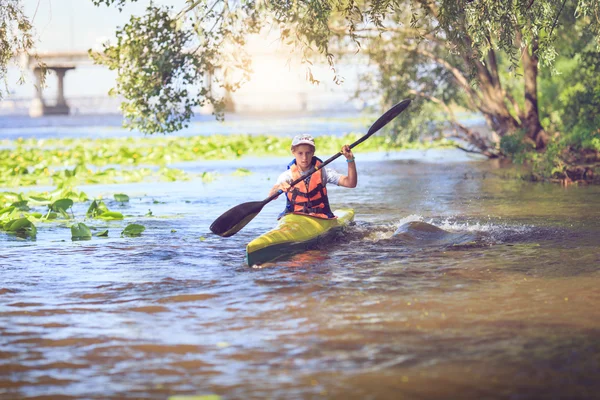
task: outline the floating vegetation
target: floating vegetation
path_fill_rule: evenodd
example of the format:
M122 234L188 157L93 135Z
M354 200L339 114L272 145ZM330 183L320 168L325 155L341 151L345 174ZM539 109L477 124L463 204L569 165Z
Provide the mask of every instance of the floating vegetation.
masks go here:
M75 216L72 208L75 202L83 202L88 201L88 197L85 193L76 191L72 187L48 193L41 193L32 192L28 193L0 192L0 230L23 239L35 240L37 233L36 224L60 221L60 225L70 221L71 239L75 241L92 239L92 236L108 237L108 230L105 229L93 236L92 229L82 222L75 222ZM108 221L113 220L123 220L124 216L119 212L111 211L101 199L93 199L84 216L90 220ZM144 225L134 224L129 224L122 233L122 236L134 237L139 236L145 229ZM120 202L129 201L129 196L125 194L114 194L115 200ZM35 208L47 208L45 212L35 211ZM71 215L66 211L70 211Z
M129 202L129 196L125 194L114 194L114 196L115 200L122 203Z
M143 225L137 224L130 224L126 226L126 228L122 231L121 236L135 237L139 236L145 231L145 227Z
M76 223L71 226L72 238L73 241L82 240L91 240L92 236L91 230L83 223Z
M167 167L172 164L191 161L239 158L245 156L287 156L290 151L290 137L237 134L187 137L129 137L94 139L84 138L52 139L21 139L0 141L0 186L16 187L48 184L63 187L85 184L132 183L152 179L172 181L191 179L190 175L179 169ZM414 144L399 144L386 137L376 136L361 144L361 151L368 152L395 150L417 147L449 146L449 142L441 142ZM360 133L343 136L320 136L315 139L320 155L338 152L343 144L354 142L364 134ZM215 177L205 172L199 176L209 181Z
M122 220L123 216L121 213L112 211L109 210L103 201L99 200L94 200L91 204L86 213L86 216L90 218L97 218L105 220Z
M3 228L6 232L14 234L19 237L24 238L35 238L37 233L37 229L30 220L25 217L20 217L22 218L12 219L7 222L3 224Z
M243 168L239 168L235 171L234 170L233 175L238 176L246 176L251 174L252 173L250 170Z
M37 232L36 224L69 221L72 240L88 240L95 236L108 236L107 229L94 236L91 232L96 228L74 221L73 204L90 200L84 192L73 189L76 185L95 184L134 183L149 180L180 181L195 177L207 182L215 180L215 173L203 172L193 176L180 169L169 167L170 164L203 160L230 159L246 156L290 156L290 137L239 134L186 137L128 137L93 139L85 138L0 140L0 187L20 187L40 185L53 185L57 188L49 193L32 191L27 193L0 192L0 230L22 238L35 240ZM320 136L315 139L320 154L335 154L345 143L351 143L362 137L362 133L343 136ZM124 216L119 212L110 210L101 199L93 199L85 215L85 219L101 221L123 220ZM361 151L368 152L399 150L407 147L388 138L375 136L361 145ZM137 224L130 224L122 231L121 236L135 237L141 235L145 228ZM123 204L129 201L129 195L118 193L113 195L116 202ZM416 145L422 148L448 146L449 141ZM238 168L233 175L243 176L251 174L250 170ZM152 216L152 211L148 210L147 216Z

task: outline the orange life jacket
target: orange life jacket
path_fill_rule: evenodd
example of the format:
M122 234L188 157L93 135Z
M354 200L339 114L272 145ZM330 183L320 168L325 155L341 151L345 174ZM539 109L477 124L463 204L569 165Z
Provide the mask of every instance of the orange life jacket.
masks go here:
M287 193L287 203L286 208L282 214L290 213L310 215L314 217L327 219L336 218L331 211L327 195L327 190L323 181L322 170L319 169L306 179L301 181L294 186L292 190ZM294 159L288 166L291 172L292 179L295 180L303 176ZM313 157L312 166L319 167L323 162L316 157Z

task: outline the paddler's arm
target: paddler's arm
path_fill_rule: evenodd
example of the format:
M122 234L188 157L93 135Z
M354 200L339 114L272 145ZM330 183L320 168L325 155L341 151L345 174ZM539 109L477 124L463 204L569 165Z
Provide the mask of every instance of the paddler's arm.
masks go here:
M338 186L341 186L351 188L355 188L357 185L357 172L355 160L354 156L351 149L348 145L344 145L341 149L341 153L346 159L348 166L348 172L347 176L341 176L338 182Z
M284 192L286 192L289 190L290 186L288 182L286 181L285 181L280 184L275 184L270 191L268 197L272 196L273 195L279 191L280 189Z

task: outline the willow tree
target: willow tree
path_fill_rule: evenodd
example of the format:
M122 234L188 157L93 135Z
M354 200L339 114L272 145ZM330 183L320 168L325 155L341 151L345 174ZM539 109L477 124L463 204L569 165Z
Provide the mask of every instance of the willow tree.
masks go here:
M394 98L407 91L425 100L421 105L436 104L444 113L443 122L439 122L433 127L441 130L451 128L454 136L464 140L470 145L468 149L492 157L502 156L505 152L500 143L506 138L510 144L517 138L532 149L545 150L550 136L541 122L538 84L541 67L552 72L557 55L556 38L576 25L591 34L583 35L594 47L599 45L600 9L598 1L568 2L564 0L516 0L432 1L422 0L394 2L395 12L388 13L385 20L377 21L376 27L362 26L352 32L360 42L368 41L369 46L362 46L378 68L377 85L387 98ZM459 122L453 112L455 104L480 113L484 116L491 134L479 131ZM566 55L570 57L573 53L570 48ZM340 38L349 36L342 31Z
M250 59L244 51L245 38L267 26L279 32L282 40L295 46L308 64L322 56L332 68L334 80L339 81L335 55L356 50L367 54L377 69L375 86L389 104L408 96L416 96L424 101L415 103L421 107L436 105L445 113L456 136L465 140L473 150L491 157L502 156L501 138L517 136L538 150L543 150L548 142L548 134L541 123L538 96L539 66L551 68L557 54L554 44L566 12L588 27L598 44L600 35L600 0L395 0L330 0L326 1L252 0L248 1L188 0L184 9L177 10L151 5L144 16L135 16L117 32L117 43L106 45L102 53L93 55L97 61L118 71L117 84L113 91L127 99L122 107L128 124L147 132L167 132L181 128L189 119L195 106L211 103L220 117L223 103L210 88L218 84L228 91L234 90L248 80L251 67ZM452 114L455 104L484 115L492 135L485 135L460 123ZM128 0L92 0L95 4L122 7ZM309 80L317 81L308 71ZM424 129L413 123L413 129Z
M30 19L24 14L22 0L0 0L0 80L4 86L0 88L0 99L2 99L8 90L7 74L8 70L8 66L13 59L23 53L27 53L34 48L34 41ZM24 80L23 74L19 79L21 84Z

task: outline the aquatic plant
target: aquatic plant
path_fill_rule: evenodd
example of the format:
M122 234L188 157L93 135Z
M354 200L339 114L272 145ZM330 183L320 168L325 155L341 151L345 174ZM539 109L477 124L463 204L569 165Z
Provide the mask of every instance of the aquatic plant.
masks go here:
M153 180L176 181L198 177L204 180L211 180L215 176L205 172L196 176L169 166L170 164L203 160L229 159L247 156L289 156L290 141L289 137L238 134L230 135L179 137L148 137L97 139L29 139L5 140L1 142L4 148L0 149L0 186L14 187L40 185L54 185L61 188L84 184L132 183ZM375 152L417 147L421 148L451 146L449 141L408 144L385 137L376 136L362 145L361 152ZM362 134L350 134L343 136L320 136L315 139L320 154L332 154L338 151L343 144L354 142Z
M24 239L36 240L37 230L36 224L60 222L63 227L65 222L74 221L76 217L72 208L75 202L83 202L88 201L88 196L71 188L64 190L40 194L36 192L24 193L0 192L0 230ZM93 199L84 217L91 220L109 221L114 220L123 220L124 216L119 212L111 211L101 199ZM92 238L91 229L84 222L73 222L70 226L72 240L88 240ZM121 236L138 236L146 228L138 224L129 224L134 225ZM130 199L127 194L114 194L115 199L119 200ZM93 236L103 237L108 236L108 230L104 230ZM41 212L35 210L46 207L47 211Z

